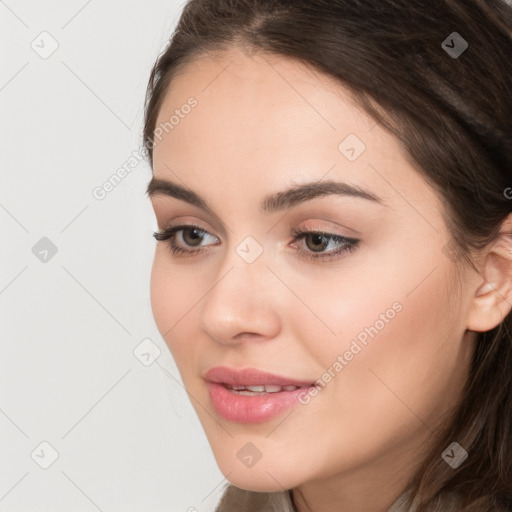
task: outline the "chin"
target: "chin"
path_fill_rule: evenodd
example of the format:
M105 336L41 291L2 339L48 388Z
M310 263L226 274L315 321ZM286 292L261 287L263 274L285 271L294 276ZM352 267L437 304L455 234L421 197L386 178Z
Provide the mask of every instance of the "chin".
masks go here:
M297 468L295 464L288 463L286 467L280 467L284 460L277 461L260 459L253 467L246 467L235 457L234 459L226 454L225 460L220 456L216 459L219 469L228 481L235 486L242 489L259 492L277 492L293 488L300 484L302 480L301 476L297 473Z

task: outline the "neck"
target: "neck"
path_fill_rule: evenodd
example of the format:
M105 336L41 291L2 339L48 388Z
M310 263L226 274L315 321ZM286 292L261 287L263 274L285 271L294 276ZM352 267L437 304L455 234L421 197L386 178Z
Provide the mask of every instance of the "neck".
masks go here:
M424 456L425 443L422 450L418 449L411 451L411 447L402 447L400 454L395 451L373 459L370 464L358 468L348 473L336 474L302 484L292 490L292 500L297 512L330 512L339 510L347 512L391 512L390 508L406 490ZM399 512L399 506L393 506L392 511Z

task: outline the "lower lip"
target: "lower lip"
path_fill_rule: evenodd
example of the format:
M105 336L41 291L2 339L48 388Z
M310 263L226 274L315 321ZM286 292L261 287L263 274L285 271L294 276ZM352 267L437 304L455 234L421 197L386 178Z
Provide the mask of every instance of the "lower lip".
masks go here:
M301 393L307 393L308 388L303 387L290 391L282 391L274 393L264 393L252 396L240 395L227 389L224 385L212 382L207 382L210 398L217 413L225 419L231 421L241 423L260 423L271 419L277 416L284 411L298 404Z

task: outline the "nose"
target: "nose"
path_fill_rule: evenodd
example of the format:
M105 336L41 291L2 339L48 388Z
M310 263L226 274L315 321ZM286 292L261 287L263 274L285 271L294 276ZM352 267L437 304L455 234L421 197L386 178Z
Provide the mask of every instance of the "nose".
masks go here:
M279 299L279 281L266 265L264 258L260 256L257 260L250 263L245 262L233 248L209 286L210 289L201 303L200 320L200 327L213 339L222 344L237 344L247 340L262 341L275 337L280 332Z

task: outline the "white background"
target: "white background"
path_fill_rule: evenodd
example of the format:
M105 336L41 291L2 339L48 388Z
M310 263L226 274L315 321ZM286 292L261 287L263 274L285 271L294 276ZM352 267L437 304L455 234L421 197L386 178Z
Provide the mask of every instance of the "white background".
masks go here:
M152 173L146 162L141 162L102 201L93 197L93 190L107 181L140 147L144 95L151 66L173 30L183 3L176 0L127 1L115 0L32 1L0 0L0 32L2 55L0 62L1 136L0 166L2 185L0 189L0 219L2 230L0 277L1 333L1 376L0 425L2 444L0 483L0 512L94 512L141 511L204 512L213 510L226 482L216 465L205 435L183 388L175 366L152 318L149 293L149 279L155 242L151 235L156 226L145 189ZM148 367L132 351L147 338L161 349L161 355ZM58 250L43 263L32 250L46 236ZM53 45L59 47L47 57Z
M2 234L0 276L1 332L2 336L0 422L2 441L0 485L0 512L213 511L226 482L216 465L205 435L183 388L176 367L156 328L150 307L149 280L155 241L151 236L156 224L145 189L152 173L144 160L100 201L91 192L110 178L140 147L144 95L152 64L167 42L183 5L176 0L122 1L81 0L44 2L0 0L0 33L2 49L0 80L2 147L0 153L1 180L0 211ZM146 367L132 352L147 337L163 351L154 363ZM58 248L56 254L42 262L31 249L45 236ZM59 456L46 470L40 467L52 461L53 449ZM59 44L50 57L43 54Z

